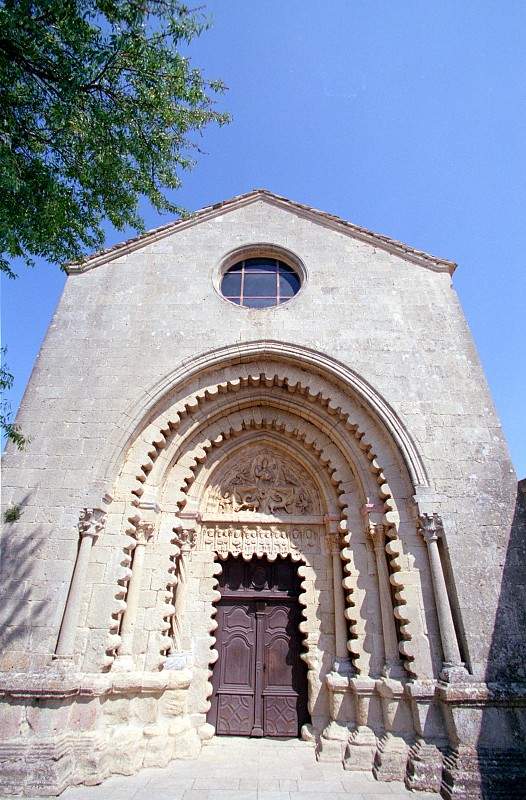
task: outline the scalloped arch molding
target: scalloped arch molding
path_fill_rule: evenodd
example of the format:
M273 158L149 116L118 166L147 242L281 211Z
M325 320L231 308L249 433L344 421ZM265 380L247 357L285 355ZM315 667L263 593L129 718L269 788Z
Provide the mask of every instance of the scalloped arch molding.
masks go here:
M403 460L414 488L429 486L428 474L415 442L394 410L375 388L351 369L332 357L299 345L271 340L258 340L207 351L193 359L184 361L172 372L165 376L136 400L126 413L129 424L110 440L104 458L100 461L102 473L97 476L96 483L110 493L130 446L154 414L155 410L163 401L207 371L237 364L241 366L248 361L263 360L303 367L311 375L318 375L329 380L355 399L387 433Z

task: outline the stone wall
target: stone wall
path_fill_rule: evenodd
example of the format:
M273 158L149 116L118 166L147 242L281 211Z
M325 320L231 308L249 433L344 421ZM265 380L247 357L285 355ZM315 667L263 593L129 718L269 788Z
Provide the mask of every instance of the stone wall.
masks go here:
M322 678L329 692L330 720L324 752L343 754L350 769L375 762L376 775L384 780L404 769L413 788L443 788L446 797L481 797L477 750L487 748L486 733L500 719L498 743L513 761L520 747L513 729L524 700L526 632L510 587L520 586L521 520L515 509L516 482L503 436L474 347L447 270L439 262L343 228L329 219L256 193L249 201L221 208L137 248L114 252L94 268L70 274L16 419L32 442L24 453L8 448L3 469L3 506L20 505L20 520L4 527L0 581L5 588L0 665L5 674L9 734L0 755L13 768L13 741L26 748L24 720L13 721L13 697L29 672L44 683L53 679L57 655L72 657L77 674L102 677L118 673L164 676L174 616L173 591L182 545L174 536L174 519L194 525L213 462L209 453L255 442L263 429L318 477L328 516L339 520L349 648L354 673ZM235 249L255 244L282 248L303 263L306 278L299 294L283 306L263 311L238 308L217 293L221 265ZM51 791L108 771L97 768L48 781ZM442 672L448 649L464 662L459 689L452 673ZM389 678L388 638L393 638L401 673ZM391 713L404 707L403 735L393 740ZM187 711L191 726L202 726L202 708ZM380 583L384 557L392 593ZM129 721L133 702L131 689L122 714ZM368 708L374 706L379 725L368 726ZM75 621L67 641L63 638L68 614ZM340 717L342 697L352 712ZM369 605L369 622L358 610ZM141 730L139 751L149 734Z

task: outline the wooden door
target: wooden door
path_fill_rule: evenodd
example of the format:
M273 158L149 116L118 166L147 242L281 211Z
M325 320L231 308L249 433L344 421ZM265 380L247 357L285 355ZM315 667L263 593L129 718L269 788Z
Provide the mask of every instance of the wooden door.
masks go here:
M231 735L297 737L302 724L307 721L307 698L306 667L300 656L301 651L299 589L296 567L290 560L270 563L262 559L246 562L232 558L224 562L220 585L222 597L217 607L216 647L220 655L213 671L213 691L209 720L216 728L217 734Z

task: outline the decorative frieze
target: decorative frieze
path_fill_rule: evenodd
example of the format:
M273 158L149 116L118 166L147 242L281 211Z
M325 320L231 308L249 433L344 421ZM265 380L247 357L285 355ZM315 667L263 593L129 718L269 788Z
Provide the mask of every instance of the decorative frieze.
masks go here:
M313 526L296 527L285 524L264 525L240 525L242 526L216 524L205 526L201 529L199 545L201 549L210 549L216 552L220 558L225 558L229 555L240 556L247 558L266 555L270 559L290 555L294 561L300 560L303 554L316 554L321 552L320 534L324 529Z

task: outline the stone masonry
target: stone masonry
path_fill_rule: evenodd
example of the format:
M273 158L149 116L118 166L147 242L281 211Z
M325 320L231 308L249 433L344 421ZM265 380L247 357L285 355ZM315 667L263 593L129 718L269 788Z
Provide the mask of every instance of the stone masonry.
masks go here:
M0 794L54 796L69 787L195 757L216 732L207 720L218 651L216 611L221 563L227 558L292 559L301 582L302 634L310 722L300 731L320 762L333 762L381 781L404 781L409 790L434 792L449 800L524 797L526 790L526 623L523 611L526 516L524 487L517 482L481 367L451 280L455 265L266 191L258 190L204 210L71 266L66 286L34 369L17 420L32 442L24 453L8 447L3 464L3 509L19 506L20 519L4 526L1 545L2 641L0 660ZM221 275L238 259L268 254L294 268L302 283L297 295L281 306L260 310L238 307L220 295Z

